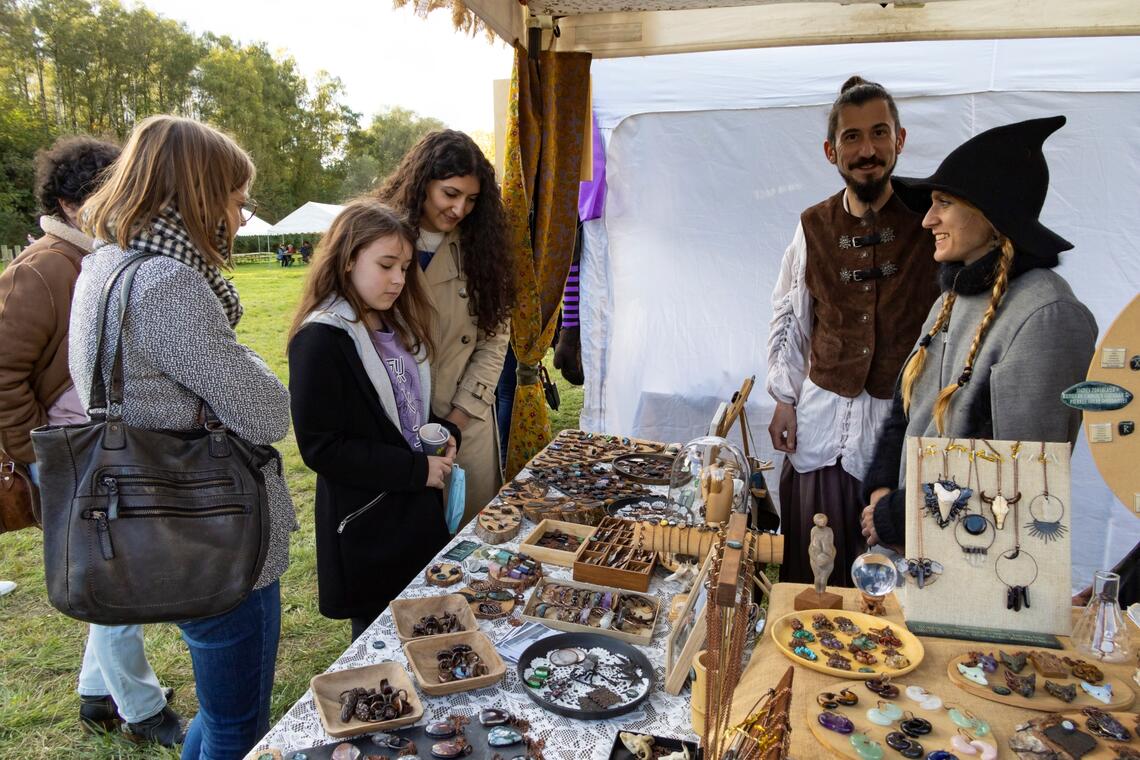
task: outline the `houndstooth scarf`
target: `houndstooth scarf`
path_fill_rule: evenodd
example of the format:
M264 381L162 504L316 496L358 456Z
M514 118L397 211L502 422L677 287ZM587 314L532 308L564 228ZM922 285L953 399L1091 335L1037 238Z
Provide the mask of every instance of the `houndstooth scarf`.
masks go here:
M150 224L146 229L131 241L130 247L138 252L166 255L198 271L205 279L219 300L231 326L235 328L244 312L235 286L224 278L218 267L208 262L195 247L185 229L181 214L172 206L167 206ZM228 249L224 226L219 224L216 244L223 256Z

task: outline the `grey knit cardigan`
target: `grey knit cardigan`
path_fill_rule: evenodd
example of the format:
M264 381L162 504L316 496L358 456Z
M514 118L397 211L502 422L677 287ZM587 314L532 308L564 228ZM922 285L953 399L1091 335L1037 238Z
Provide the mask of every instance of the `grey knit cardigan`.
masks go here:
M196 428L202 399L229 429L254 444L273 444L286 436L289 424L289 396L286 388L255 352L239 343L214 292L200 273L168 256L156 256L141 264L131 290L123 336L124 419L128 425L154 429L185 430ZM105 282L126 254L116 246L106 245L84 258L73 299L69 338L69 367L81 400L89 407L96 348L97 309ZM254 588L260 589L276 581L288 566L289 533L298 527L286 482L275 460L263 467L270 509L271 533L266 563ZM120 325L116 307L108 308L105 346L112 346ZM104 378L110 375L112 350L104 349L103 361ZM111 303L118 305L120 285L115 286Z

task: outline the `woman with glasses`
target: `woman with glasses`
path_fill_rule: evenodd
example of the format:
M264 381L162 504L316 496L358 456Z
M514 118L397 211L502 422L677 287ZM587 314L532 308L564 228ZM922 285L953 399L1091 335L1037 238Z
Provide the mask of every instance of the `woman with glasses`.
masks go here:
M463 446L455 463L466 471L465 523L494 497L502 481L495 418L495 393L509 339L509 315L516 293L501 194L492 166L470 136L452 129L430 133L407 153L393 174L386 179L378 194L381 201L407 214L413 226L418 230L417 261L423 272L436 313L430 337L435 350L432 361L432 413L455 424L462 433Z
M238 341L233 330L244 312L237 291L220 271L229 264L233 238L252 208L246 204L255 169L247 154L227 136L197 121L169 116L155 116L138 123L102 188L89 198L80 215L89 234L109 243L86 257L74 296L70 337L70 366L81 400L89 405L99 337L95 329L102 292L113 271L133 252L156 254L139 266L129 296L122 333L124 422L144 429L200 430L200 416L207 405L225 426L252 444L270 444L285 437L289 423L289 393L260 357ZM267 557L252 592L238 607L221 615L178 623L192 658L199 708L182 747L182 760L242 757L268 729L270 700L280 627L279 579L288 565L288 535L296 526L294 510L277 457L262 467L271 525ZM120 329L117 310L107 312L104 339L111 346ZM121 287L117 284L109 296L117 303Z

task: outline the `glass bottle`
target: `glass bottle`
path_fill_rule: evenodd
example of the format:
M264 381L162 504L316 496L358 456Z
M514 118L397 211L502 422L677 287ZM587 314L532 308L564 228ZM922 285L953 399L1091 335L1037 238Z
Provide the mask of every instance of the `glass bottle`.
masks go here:
M1120 575L1109 571L1096 571L1095 576L1093 594L1081 617L1074 628L1071 638L1072 645L1081 652L1104 662L1124 662L1130 658L1131 652L1128 628L1118 601Z

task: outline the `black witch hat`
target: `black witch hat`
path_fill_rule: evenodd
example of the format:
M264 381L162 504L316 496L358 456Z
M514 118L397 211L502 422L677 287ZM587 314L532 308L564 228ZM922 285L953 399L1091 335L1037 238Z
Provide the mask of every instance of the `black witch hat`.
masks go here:
M1064 115L1029 120L990 129L971 138L950 153L931 176L924 178L893 177L893 185L903 201L916 212L925 214L931 204L930 191L941 191L966 200L979 209L998 231L1011 239L1018 254L1032 257L1047 265L1056 265L1058 253L1074 248L1072 244L1046 227L1038 219L1048 191L1049 170L1041 148L1046 138L1066 123Z

